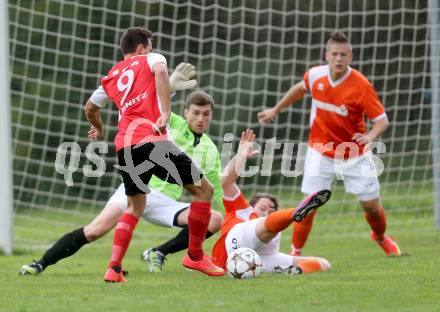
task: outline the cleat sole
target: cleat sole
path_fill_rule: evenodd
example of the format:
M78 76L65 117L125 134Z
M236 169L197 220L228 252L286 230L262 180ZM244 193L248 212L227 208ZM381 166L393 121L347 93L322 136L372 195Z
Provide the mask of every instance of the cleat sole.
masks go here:
M300 206L294 213L293 220L297 222L301 222L309 213L323 205L330 199L331 195L331 191L327 190L321 190L310 196L310 199L307 200L309 201L302 206Z

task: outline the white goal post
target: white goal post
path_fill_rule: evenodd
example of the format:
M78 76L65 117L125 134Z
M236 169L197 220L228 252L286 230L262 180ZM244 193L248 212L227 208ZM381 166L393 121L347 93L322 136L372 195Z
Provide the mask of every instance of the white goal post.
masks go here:
M432 151L433 163L434 203L435 226L440 229L440 6L438 0L429 0L429 20L430 24L431 52L431 79L432 101Z
M9 34L8 11L8 5L6 1L0 1L0 93L1 97L0 112L0 140L1 144L0 161L0 175L1 179L0 194L0 250L7 255L11 255L13 248L13 210L12 175L11 123L10 112L11 114L10 99L10 87L9 64Z

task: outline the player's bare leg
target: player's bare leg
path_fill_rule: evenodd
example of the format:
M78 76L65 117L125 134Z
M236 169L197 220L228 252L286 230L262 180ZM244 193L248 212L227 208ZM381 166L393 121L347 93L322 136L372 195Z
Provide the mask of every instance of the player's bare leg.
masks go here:
M39 260L27 265L23 265L19 273L21 275L36 275L42 273L45 269L47 267L56 263L60 260L71 256L77 252L81 247L100 238L108 233L112 229L113 229L122 213L121 208L116 204L109 204L99 213L91 223L82 228L77 229L61 237L54 245L49 248Z
M198 183L201 185L189 184L184 186L193 196L193 198L189 210L188 220L189 230L189 236L188 251L183 258L182 263L185 267L196 270L211 276L220 276L225 274L225 271L221 268L212 263L211 259L203 253L203 243L206 235L211 214L211 203L213 191L213 188L209 182L204 176Z
M111 203L106 206L90 224L84 227L84 234L88 241L91 242L96 240L107 234L111 230L115 227L118 221L122 214L122 208L117 204Z
M361 205L365 212L365 218L369 224L372 230L371 233L371 239L374 241L383 249L387 256L400 256L401 252L399 247L397 243L385 234L386 230L386 218L383 207L380 202L379 198L367 201L361 201Z

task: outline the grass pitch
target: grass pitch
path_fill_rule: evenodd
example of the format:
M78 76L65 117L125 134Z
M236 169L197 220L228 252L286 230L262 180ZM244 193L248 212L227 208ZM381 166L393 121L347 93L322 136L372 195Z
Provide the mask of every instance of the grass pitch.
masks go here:
M183 253L169 255L163 274L149 274L139 258L145 248L161 242L175 234L174 230L160 228L140 222L131 245L125 258L124 266L129 272L129 282L125 284L107 284L103 282L103 276L110 253L112 234L81 249L77 254L50 267L40 276L18 276L18 271L21 266L41 256L43 249L20 250L12 257L0 256L0 290L1 301L0 310L5 311L164 311L381 311L438 311L440 307L440 231L434 229L432 216L417 220L412 228L399 229L399 214L390 216L395 222L388 231L397 238L401 248L408 255L398 258L389 258L368 238L368 228L361 215L345 217L340 223L350 223L361 230L355 235L325 235L326 221L317 218L308 244L304 250L305 255L315 255L327 258L333 266L332 272L295 276L283 276L261 275L253 280L235 280L229 277L213 278L194 272L185 271L180 264ZM54 240L72 227L47 228L47 236ZM283 236L282 250L288 251L291 231L287 230ZM16 233L17 238L28 235L21 226ZM16 217L15 223L23 225L29 221ZM217 236L206 241L209 251Z

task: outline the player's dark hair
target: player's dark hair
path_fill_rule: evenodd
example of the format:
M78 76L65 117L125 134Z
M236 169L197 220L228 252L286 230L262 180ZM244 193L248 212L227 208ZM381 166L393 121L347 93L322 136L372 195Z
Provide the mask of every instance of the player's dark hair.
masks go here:
M250 200L249 205L250 203L250 206L254 207L254 206L260 199L265 198L269 199L274 205L274 210L277 211L279 206L279 203L276 197L269 193L259 192L258 192L254 194L253 195Z
M120 42L120 47L124 55L126 54L135 52L138 45L141 44L147 46L152 36L152 32L145 27L131 27L125 31L121 37Z
M351 46L350 42L348 38L343 32L337 31L332 33L327 41L326 46L327 51L328 49L330 44L335 43L344 44L348 44L350 45L350 49L351 51Z
M199 90L191 92L191 93L187 96L185 109L189 109L190 105L195 105L200 106L211 105L211 109L215 108L214 107L214 101L212 97L208 94L205 92Z

